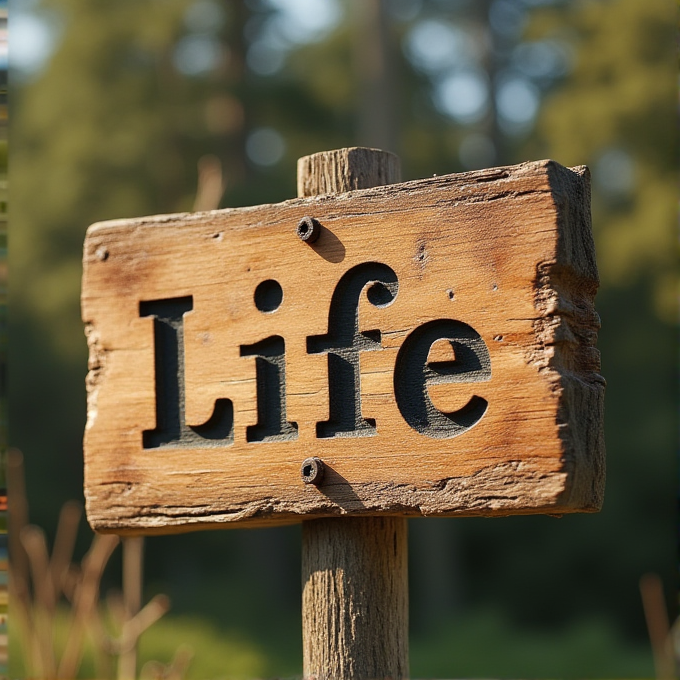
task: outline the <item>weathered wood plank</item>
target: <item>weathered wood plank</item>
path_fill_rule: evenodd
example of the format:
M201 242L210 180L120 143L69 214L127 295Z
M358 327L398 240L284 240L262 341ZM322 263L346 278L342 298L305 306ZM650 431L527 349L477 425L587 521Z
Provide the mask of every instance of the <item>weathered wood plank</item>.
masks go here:
M599 320L592 304L598 283L589 215L589 182L586 168L566 169L549 160L257 207L106 222L90 227L85 243L82 307L90 349L87 426L85 436L85 491L89 521L100 531L164 532L247 523L251 526L350 513L406 515L499 515L519 513L593 511L601 505L604 479L603 386L595 344ZM363 290L358 305L359 332L380 331L380 347L359 352L361 417L369 426L360 436L317 436L329 419L329 356L323 348L333 293L343 275L369 261L383 265L395 273L399 289L391 304L375 306ZM230 400L233 408L233 442L194 435L191 445L143 445L143 432L158 432L154 338L156 301L182 298L192 311L173 311L182 325L186 426L200 426ZM440 320L457 320L475 333L451 348L468 383L426 378L432 385L414 391L429 396L436 410L458 410L475 397L488 403L482 417L470 428L450 438L450 431L423 433L407 422L413 377L405 344L418 327ZM258 408L257 347L261 340L277 336L285 342L285 419L290 436L257 441ZM253 301L257 285L272 278L282 286L283 300L276 312L260 312ZM326 462L325 478L319 487L300 482L300 462L314 455ZM310 246L295 235L301 217L313 216L323 225L320 239ZM475 373L471 364L482 359L486 347L488 363ZM441 361L440 339L431 359ZM401 388L401 406L394 401Z

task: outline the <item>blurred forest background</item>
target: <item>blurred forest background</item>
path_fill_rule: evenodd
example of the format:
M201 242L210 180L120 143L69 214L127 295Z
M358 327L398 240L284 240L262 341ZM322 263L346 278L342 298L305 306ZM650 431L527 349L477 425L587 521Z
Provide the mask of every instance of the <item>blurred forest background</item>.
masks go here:
M414 677L642 677L653 673L638 585L642 573L657 572L665 583L671 617L677 613L677 201L677 122L676 3L670 0L99 0L10 0L10 443L25 452L31 519L53 536L61 503L82 497L82 434L85 421L86 347L79 312L82 243L87 226L96 220L190 210L219 190L220 165L226 186L220 207L274 202L295 196L295 162L302 154L362 144L399 153L405 179L549 157L566 165L589 164L593 180L593 217L602 283L596 303L603 321L599 344L606 380L607 484L604 509L599 515L489 519L426 519L410 521L412 673ZM264 530L234 530L151 538L146 541L146 596L168 592L173 610L161 621L154 654L198 637L193 677L294 675L301 672L299 526ZM120 581L120 557L114 558L104 581L113 586ZM89 544L89 529L82 525L79 551Z

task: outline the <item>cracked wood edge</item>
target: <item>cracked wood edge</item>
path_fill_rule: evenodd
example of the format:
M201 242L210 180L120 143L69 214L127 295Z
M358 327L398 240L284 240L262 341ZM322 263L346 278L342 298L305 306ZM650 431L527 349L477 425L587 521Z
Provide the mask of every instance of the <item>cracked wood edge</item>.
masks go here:
M590 212L590 172L584 165L569 169L550 161L548 165L548 175L558 218L558 240L556 261L539 265L535 286L535 304L538 315L534 325L537 352L528 360L549 375L559 398L557 422L564 449L565 483L557 504L582 511L598 511L603 503L605 479L604 400L605 381L600 374L600 354L596 347L600 319L594 307L594 300L599 284Z
M235 505L230 513L209 510L210 506L188 509L184 507L176 508L160 505L146 507L142 512L138 509L132 514L124 500L125 492L124 483L111 490L112 499L119 498L119 504L112 500L111 513L119 518L107 522L106 530L121 534L137 534L144 530L154 529L153 533L175 533L179 530L223 529L238 522L235 526L254 527L271 525L270 513L275 506L279 524L291 524L330 516L341 517L352 515L397 515L405 517L419 517L442 516L441 507L447 507L446 515L459 517L490 516L502 517L519 514L533 514L538 506L553 515L569 512L568 508L553 504L554 498L562 495L567 487L569 472L565 471L546 475L544 468L531 460L506 462L487 467L470 476L438 479L427 490L408 484L361 483L352 485L351 491L339 486L338 493L320 500L315 499L307 504L281 502L275 499ZM517 484L524 492L517 495ZM187 527L187 520L193 523Z

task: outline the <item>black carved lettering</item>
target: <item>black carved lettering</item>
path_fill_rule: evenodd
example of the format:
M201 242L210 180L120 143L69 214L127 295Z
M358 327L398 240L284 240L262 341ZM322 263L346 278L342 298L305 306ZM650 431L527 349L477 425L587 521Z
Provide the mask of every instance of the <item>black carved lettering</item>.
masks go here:
M192 309L192 297L184 297L140 302L140 316L154 316L155 375L156 387L156 429L143 431L143 448L171 447L222 446L233 443L233 405L230 399L217 399L213 413L207 422L199 426L187 426L185 420L185 385L184 332L183 315Z
M450 438L462 434L478 422L486 411L488 404L486 400L474 395L463 408L449 413L442 412L435 408L428 394L428 385L438 383L468 383L488 381L491 377L490 357L485 343L476 331L468 325L456 320L443 319L426 323L416 329L407 337L398 353L394 376L395 397L400 412L409 425L421 434L434 438ZM428 354L433 344L440 339L449 340L456 360L441 362L427 362Z
M247 427L246 438L248 442L285 441L296 439L298 435L297 423L287 421L286 412L285 343L281 336L272 336L254 344L240 346L241 356L256 356L257 399L258 421L256 425Z
M387 265L371 262L356 266L345 273L338 283L333 293L329 314L329 329L327 335L307 337L307 353L327 353L329 378L329 421L317 422L317 437L322 438L341 436L369 436L375 434L375 420L363 418L361 410L361 395L359 353L363 351L373 351L381 349L381 334L378 329L359 333L358 308L361 293L368 285L367 296L370 303L377 307L384 307L391 303L397 295L398 281L395 272Z

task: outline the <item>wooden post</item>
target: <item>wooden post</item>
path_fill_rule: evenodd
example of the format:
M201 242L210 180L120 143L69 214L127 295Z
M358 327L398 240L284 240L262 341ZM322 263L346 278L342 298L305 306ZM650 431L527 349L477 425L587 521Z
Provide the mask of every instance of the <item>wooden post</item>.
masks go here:
M303 521L302 562L303 677L321 680L370 680L407 678L409 674L408 640L407 521L404 517L340 517ZM400 182L400 162L394 154L372 149L353 148L319 153L298 160L298 197L342 192ZM355 446L367 446L367 442L358 439Z

